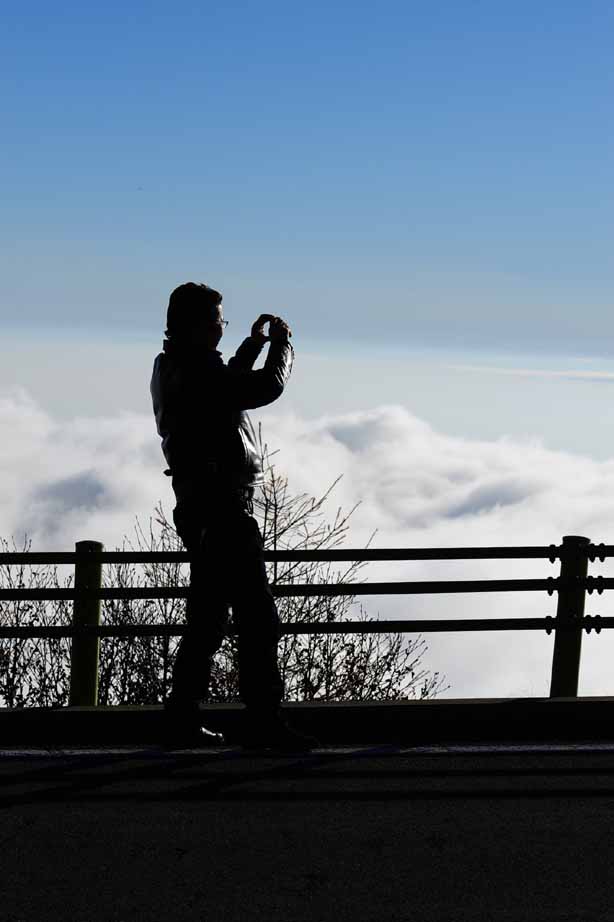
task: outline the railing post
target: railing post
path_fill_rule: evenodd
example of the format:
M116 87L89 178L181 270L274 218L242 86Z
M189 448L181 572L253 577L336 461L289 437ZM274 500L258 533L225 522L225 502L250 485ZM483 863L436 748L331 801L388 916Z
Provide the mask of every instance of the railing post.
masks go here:
M98 626L100 622L101 600L90 595L100 590L102 583L102 563L91 559L93 555L103 553L104 547L102 543L94 541L81 541L76 543L75 586L76 594L73 611L73 626ZM69 706L96 706L98 695L98 674L100 637L83 635L73 637L71 651L71 670Z
M582 625L570 629L564 627L584 616L585 598L585 589L583 583L587 576L588 568L588 557L585 551L586 546L590 544L590 538L578 536L565 536L562 540L564 553L561 559L560 577L562 584L558 597L550 693L550 697L577 697L582 638ZM561 625L564 629L556 631L556 625Z

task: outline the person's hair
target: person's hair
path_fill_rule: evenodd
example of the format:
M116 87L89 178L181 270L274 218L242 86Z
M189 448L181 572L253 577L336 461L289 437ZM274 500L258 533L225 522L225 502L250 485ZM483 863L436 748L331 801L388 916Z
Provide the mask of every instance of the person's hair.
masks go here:
M167 313L167 326L165 336L179 336L190 332L192 328L202 322L204 313L208 319L215 320L217 316L217 307L222 303L222 294L214 289L202 283L187 282L174 289L170 295Z

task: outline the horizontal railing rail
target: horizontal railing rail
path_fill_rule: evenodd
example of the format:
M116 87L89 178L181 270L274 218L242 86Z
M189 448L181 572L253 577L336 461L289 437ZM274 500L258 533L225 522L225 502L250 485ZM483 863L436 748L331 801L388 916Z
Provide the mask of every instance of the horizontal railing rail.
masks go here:
M316 551L311 550L285 551L265 551L264 557L267 562L301 562L388 561L529 559L548 559L553 562L569 555L570 551L563 545L551 545L544 546L496 547L416 548L355 549ZM190 558L187 552L100 551L88 553L88 560L101 564L188 563ZM32 565L51 564L74 565L81 556L78 551L62 552L46 552L21 551L0 553L0 565L28 564ZM614 545L589 543L572 553L580 553L590 560L614 557Z
M265 552L266 562L373 562L523 559L543 559L562 564L559 577L519 579L436 580L340 583L273 583L271 589L276 598L523 592L557 593L557 617L421 619L303 622L287 622L282 625L283 634L419 633L434 632L541 630L555 635L550 694L554 696L577 696L582 632L614 628L614 617L584 615L585 595L614 588L614 578L588 576L588 563L614 557L614 545L592 544L587 537L566 536L560 545L513 547L351 549L319 551L309 550ZM181 637L186 627L174 624L100 624L101 601L185 599L190 591L187 586L104 587L101 568L106 565L135 564L185 564L191 558L184 552L105 551L99 542L78 542L74 552L0 552L0 567L16 566L65 565L74 567L74 587L59 588L32 588L25 586L0 589L0 602L61 601L73 602L73 622L65 626L37 624L24 625L0 624L0 639L72 639L70 704L96 704L99 650L101 637Z

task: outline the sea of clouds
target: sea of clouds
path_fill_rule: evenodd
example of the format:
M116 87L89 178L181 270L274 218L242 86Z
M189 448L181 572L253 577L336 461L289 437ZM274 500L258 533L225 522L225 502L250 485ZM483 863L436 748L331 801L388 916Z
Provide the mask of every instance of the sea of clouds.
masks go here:
M339 506L347 511L360 502L352 517L347 547L363 547L375 531L372 547L426 547L545 544L558 543L564 534L583 534L595 541L614 542L614 463L550 450L536 442L507 439L480 441L449 436L437 431L403 407L392 405L366 411L306 420L295 414L253 413L254 422L262 418L264 438L271 449L280 449L274 460L280 472L288 476L291 492L320 496L340 474L344 475L330 497L328 509L331 519ZM0 535L20 542L27 533L37 550L70 550L77 540L94 539L113 549L132 533L137 515L145 525L159 500L170 514L174 502L151 416L125 412L113 417L56 420L21 390L0 395ZM548 693L553 638L539 632L462 633L429 634L425 665L446 675L450 697L540 696ZM363 597L368 613L384 618L538 616L555 613L556 599L543 592L468 595ZM558 568L545 561L414 562L370 565L362 574L367 579L497 578L557 575ZM606 632L583 637L581 694L614 694L614 636ZM589 598L587 614L610 614L608 594ZM612 575L612 565L592 565L591 572Z

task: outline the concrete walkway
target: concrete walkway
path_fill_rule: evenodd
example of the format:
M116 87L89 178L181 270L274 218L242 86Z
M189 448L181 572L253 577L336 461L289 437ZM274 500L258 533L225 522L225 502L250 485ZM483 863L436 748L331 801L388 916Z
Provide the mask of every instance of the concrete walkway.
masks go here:
M611 853L614 842L614 742L579 741L564 743L458 743L415 746L367 745L328 746L308 756L292 757L249 753L237 748L166 752L154 746L13 747L0 752L0 791L3 886L0 917L5 922L169 922L261 920L268 922L355 922L524 920L614 920L614 899L610 891Z

